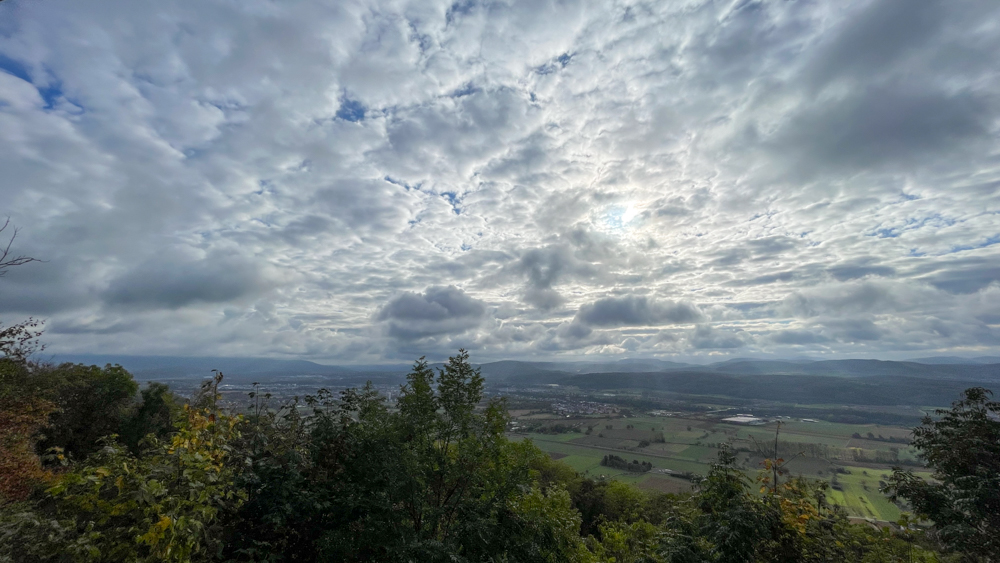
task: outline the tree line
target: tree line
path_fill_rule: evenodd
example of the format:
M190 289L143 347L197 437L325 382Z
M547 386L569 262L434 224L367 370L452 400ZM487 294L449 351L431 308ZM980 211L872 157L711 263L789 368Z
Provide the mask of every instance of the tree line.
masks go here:
M608 454L602 458L600 465L617 469L638 473L644 473L650 471L653 467L651 463L646 461L641 462L637 460L633 459L631 463L619 456L612 454Z
M394 407L370 387L314 395L278 406L255 390L246 412L229 412L218 405L219 374L196 396L183 401L156 383L141 390L120 366L38 365L8 346L0 363L4 461L0 468L0 561L568 561L589 562L994 561L997 557L997 491L998 407L985 390L970 390L956 406L915 430L913 443L937 472L931 483L899 469L886 484L887 493L909 500L924 524L909 520L892 529L851 522L841 508L826 503L828 484L781 477L772 460L755 479L737 466L734 452L727 448L690 495L647 493L624 483L584 477L525 441L515 442L504 437L509 418L503 398L483 399L483 379L462 350L435 373L422 359L415 363Z

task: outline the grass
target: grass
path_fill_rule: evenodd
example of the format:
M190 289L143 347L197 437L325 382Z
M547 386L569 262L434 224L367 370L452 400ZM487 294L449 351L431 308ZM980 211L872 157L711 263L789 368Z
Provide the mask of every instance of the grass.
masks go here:
M665 493L671 493L675 494L689 492L692 487L691 482L681 479L658 475L648 475L646 478L638 482L639 487L645 489Z
M569 465L579 472L594 475L617 475L622 472L601 466L600 461L607 454L617 455L630 461L634 459L651 463L658 469L669 469L680 472L694 472L702 475L707 473L709 465L687 456L682 452L675 457L666 457L676 455L660 451L632 451L597 445L590 443L579 443L554 440L552 435L528 434L522 438L529 439L542 450L567 455L561 461ZM687 448L691 446L680 446Z
M581 437L583 434L572 432L569 432L561 434L541 434L531 433L530 436L543 436L548 441L570 442Z
M894 521L898 519L901 512L899 508L885 497L879 490L879 481L887 478L890 472L886 470L879 470L857 467L849 467L850 474L839 474L837 478L841 491L831 489L828 495L828 501L845 507L851 515L885 521Z
M713 447L692 445L687 447L677 454L678 457L707 464L710 464L716 460L718 455L718 449Z
M816 428L814 432L792 428L786 428L783 424L778 438L782 441L824 444L831 446L845 447L850 438L850 433L846 436L824 433L821 428ZM742 427L738 429L735 435L740 438L747 438L751 436L759 442L773 441L775 433L775 424L766 426L749 428Z
M601 475L635 484L647 489L674 493L690 489L690 482L656 473L636 474L600 466L600 460L609 453L630 460L648 461L656 468L706 475L719 452L714 444L735 441L739 445L753 447L749 437L753 437L765 447L774 439L775 424L753 427L679 417L636 417L607 419L593 418L585 421L581 428L593 427L591 434L578 433L518 435L514 439L530 438L541 450L562 455L561 461L583 474L593 477ZM868 451L898 448L901 459L911 459L914 451L905 445L867 439L867 432L888 437L907 437L909 429L879 425L856 425L821 422L788 421L782 423L780 437L781 442L820 443L839 448L860 444ZM878 468L850 466L850 474L837 474L840 490L829 490L828 502L844 506L850 515L886 521L896 521L901 510L879 492L879 481L890 473L888 466ZM790 475L830 481L836 465L825 459L799 456L789 463ZM736 457L750 475L756 475L762 461L759 456L742 452ZM641 450L636 447L641 439L653 442ZM665 443L652 441L662 432ZM851 438L855 432L866 438Z

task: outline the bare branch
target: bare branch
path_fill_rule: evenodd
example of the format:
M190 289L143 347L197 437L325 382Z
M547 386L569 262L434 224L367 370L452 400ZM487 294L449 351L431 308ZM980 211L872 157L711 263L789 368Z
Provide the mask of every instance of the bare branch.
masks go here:
M6 245L0 251L0 277L6 274L6 270L11 267L23 265L32 262L41 261L32 257L22 255L14 256L10 256L10 249L18 233L18 229L14 228L10 238ZM0 228L0 232L6 230L10 224L10 219L8 216L4 223Z
M44 345L40 344L38 340L42 333L41 327L43 322L32 318L28 319L19 323L9 326L0 325L0 358L7 358L19 361L27 361L30 357L44 349Z

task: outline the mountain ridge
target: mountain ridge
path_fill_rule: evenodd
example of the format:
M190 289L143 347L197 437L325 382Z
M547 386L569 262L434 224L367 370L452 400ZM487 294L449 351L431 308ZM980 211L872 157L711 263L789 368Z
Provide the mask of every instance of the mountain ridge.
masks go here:
M686 372L692 374L709 373L745 376L766 375L827 376L859 378L884 377L902 377L994 383L1000 382L1000 363L925 363L921 362L861 359L833 360L757 360L740 358L702 365L653 359L628 359L612 361L574 362L505 360L478 364L488 382L525 384L550 382L557 378L599 373L648 374ZM304 360L261 358L106 355L66 355L53 356L52 361L103 365L109 363L118 363L142 380L165 379L207 378L217 369L239 380L256 377L278 378L293 376L320 376L353 379L401 379L409 371L412 364L330 365ZM981 357L985 361L993 357Z

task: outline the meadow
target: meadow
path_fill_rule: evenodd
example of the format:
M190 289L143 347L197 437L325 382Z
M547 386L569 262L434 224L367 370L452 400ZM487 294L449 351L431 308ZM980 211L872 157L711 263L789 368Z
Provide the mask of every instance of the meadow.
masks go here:
M787 460L788 475L832 482L827 497L829 503L843 506L852 517L883 521L896 521L902 510L878 490L894 464L906 464L926 476L916 464L913 449L904 442L910 434L908 428L875 424L847 424L796 419L784 419L759 426L748 426L722 422L720 416L706 414L662 416L562 416L522 412L512 413L522 430L509 433L512 439L529 439L542 450L586 476L621 480L649 490L672 493L689 491L692 487L691 475L706 475L724 443L736 449L738 464L752 477L758 476L764 457L773 457L777 432L778 457ZM634 473L601 465L601 459L608 454L652 464L653 469L645 473Z

